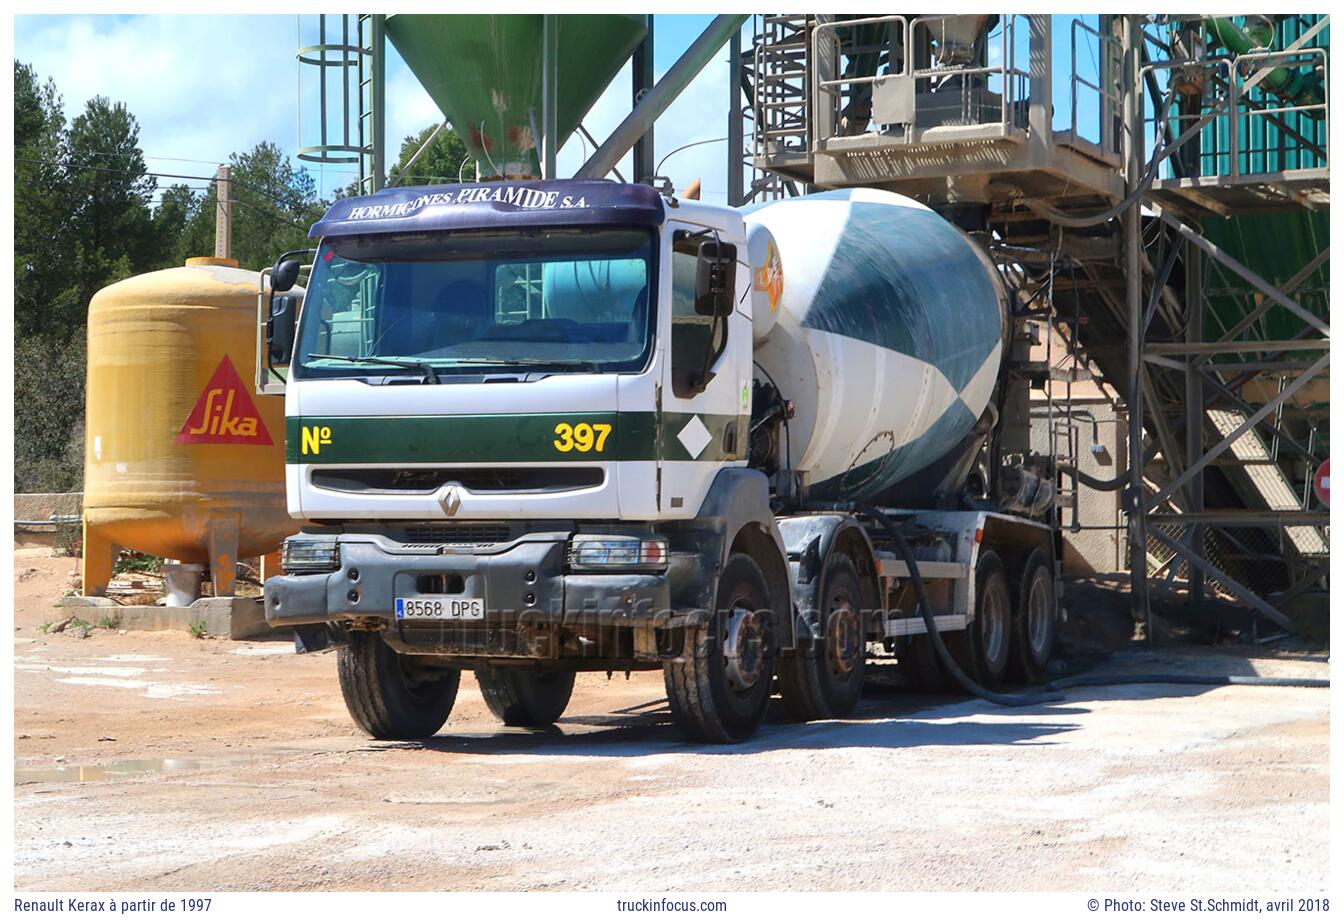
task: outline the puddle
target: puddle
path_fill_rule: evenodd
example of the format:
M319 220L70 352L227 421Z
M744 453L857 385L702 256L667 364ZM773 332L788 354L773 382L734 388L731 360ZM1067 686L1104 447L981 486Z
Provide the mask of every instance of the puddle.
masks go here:
M187 772L227 764L222 760L210 761L168 758L131 760L102 765L66 765L37 768L14 768L15 786L31 783L89 782L129 777L147 773L172 773Z

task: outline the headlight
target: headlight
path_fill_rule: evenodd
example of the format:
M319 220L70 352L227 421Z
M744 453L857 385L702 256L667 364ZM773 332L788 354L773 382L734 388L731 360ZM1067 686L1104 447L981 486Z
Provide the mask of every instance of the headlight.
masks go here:
M282 548L282 567L287 574L305 574L324 573L336 571L340 566L339 548L335 537L325 538L302 535L286 539Z
M666 569L668 558L668 547L666 539L661 537L647 538L632 536L577 535L571 539L569 550L569 563L571 568L578 570L600 570L653 571L660 572Z

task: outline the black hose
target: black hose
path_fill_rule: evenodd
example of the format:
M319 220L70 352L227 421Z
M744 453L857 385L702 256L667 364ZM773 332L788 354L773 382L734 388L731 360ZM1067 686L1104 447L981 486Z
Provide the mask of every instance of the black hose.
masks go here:
M852 502L852 508L876 521L891 537L907 566L927 633L944 668L965 690L975 696L1000 706L1019 707L1062 701L1063 694L1054 689L1008 694L992 691L978 684L960 668L943 641L934 619L933 610L913 552L901 531L887 515L875 506Z
M1080 482L1094 489L1102 491L1114 491L1123 488L1129 484L1130 479L1128 470L1119 473L1116 477L1106 480L1096 478L1070 465L1062 464L1057 467L1059 472L1074 477L1076 481Z
M1064 700L1063 690L1076 687L1112 686L1159 683L1204 686L1243 686L1327 688L1331 685L1328 679L1226 675L1154 674L1119 675L1084 675L1052 681L1039 691L1008 694L988 690L977 683L960 668L943 641L936 625L927 592L914 555L904 535L886 513L874 506L862 503L840 503L826 506L826 510L849 510L869 516L888 533L907 566L927 633L944 668L969 693L988 702L1007 707L1023 707Z

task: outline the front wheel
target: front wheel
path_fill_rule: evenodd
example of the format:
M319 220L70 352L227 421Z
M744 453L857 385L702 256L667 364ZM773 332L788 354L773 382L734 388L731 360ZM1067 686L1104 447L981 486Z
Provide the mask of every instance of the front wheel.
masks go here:
M475 675L486 705L495 716L509 726L539 728L549 726L559 719L570 701L575 679L574 671L540 671L517 668L499 668L483 666L476 669Z
M821 640L781 657L780 682L783 701L791 717L798 721L807 721L847 717L857 707L863 687L866 661L866 638L864 630L861 582L855 565L848 556L836 553L827 564L823 604L821 610Z
M664 663L665 684L673 719L689 740L722 743L740 742L753 735L763 720L768 705L775 669L775 643L766 582L759 566L748 554L736 553L730 556L719 578L714 609L706 625L686 628L681 655Z
M355 631L350 634L349 644L341 648L338 655L339 682L348 711L358 726L374 738L385 740L409 740L431 737L444 725L454 705L460 680L460 669L437 666L431 659L399 654L387 644L378 632Z

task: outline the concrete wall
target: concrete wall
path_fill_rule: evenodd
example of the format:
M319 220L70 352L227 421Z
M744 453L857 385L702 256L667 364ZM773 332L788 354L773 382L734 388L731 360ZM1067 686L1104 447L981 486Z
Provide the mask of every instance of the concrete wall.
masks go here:
M82 493L21 493L15 495L15 521L48 521L54 516L79 516L82 512Z

